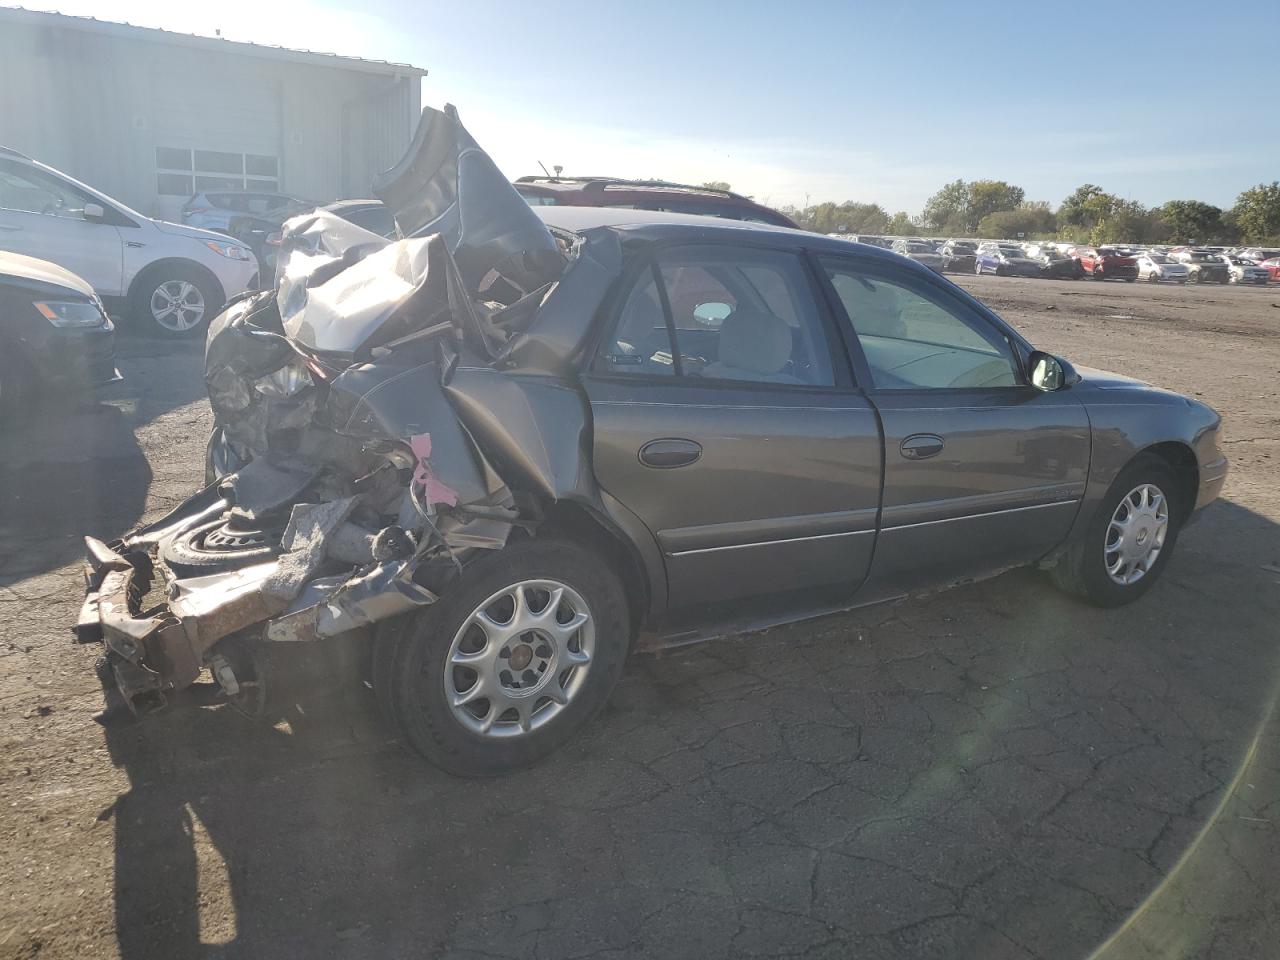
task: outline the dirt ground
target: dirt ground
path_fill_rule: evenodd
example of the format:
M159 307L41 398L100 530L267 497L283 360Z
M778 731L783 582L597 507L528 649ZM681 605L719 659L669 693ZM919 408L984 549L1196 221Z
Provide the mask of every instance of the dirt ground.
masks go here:
M123 340L121 367L128 379L96 404L53 412L0 438L0 960L23 958L727 957L1268 958L1280 951L1280 753L1272 710L1280 677L1280 291L960 278L1046 350L1201 397L1224 413L1232 471L1223 499L1186 532L1162 582L1139 604L1107 613L1076 604L1028 570L941 595L633 661L604 715L570 747L533 771L485 783L453 780L421 762L392 740L363 687L295 708L286 724L257 726L225 709L185 710L107 734L88 719L100 702L90 650L69 642L80 598L79 535L110 536L179 502L197 486L210 416L202 391L198 346Z

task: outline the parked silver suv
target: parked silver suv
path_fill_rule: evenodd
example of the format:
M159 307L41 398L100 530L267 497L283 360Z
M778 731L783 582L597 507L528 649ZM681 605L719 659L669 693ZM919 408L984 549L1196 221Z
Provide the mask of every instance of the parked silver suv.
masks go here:
M123 307L142 329L165 336L197 335L227 300L257 285L258 263L249 246L219 233L149 218L101 192L16 151L0 147L0 249L50 261L85 279L109 307Z

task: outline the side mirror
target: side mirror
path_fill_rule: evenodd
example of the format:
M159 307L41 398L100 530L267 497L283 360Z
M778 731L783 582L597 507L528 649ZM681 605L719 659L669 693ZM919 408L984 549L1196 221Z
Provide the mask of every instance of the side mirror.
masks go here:
M84 220L92 222L102 222L105 217L105 209L100 205L93 202L88 202L84 204L82 213Z
M1033 351L1029 358L1030 382L1033 387L1044 392L1052 392L1069 387L1080 381L1080 377L1073 367L1066 361L1041 351Z

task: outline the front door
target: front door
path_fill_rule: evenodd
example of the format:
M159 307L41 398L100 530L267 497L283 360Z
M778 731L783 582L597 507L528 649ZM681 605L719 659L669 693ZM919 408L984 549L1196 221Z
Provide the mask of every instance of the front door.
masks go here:
M68 183L42 170L5 158L0 158L0 249L50 261L82 277L100 296L122 295L123 243L118 229L110 224L86 221L83 215L85 202L98 202Z
M863 394L853 388L847 361L829 317L818 305L816 278L798 253L775 249L703 245L671 248L637 263L585 380L593 411L595 472L602 487L646 523L661 548L667 573L670 623L716 620L798 608L849 598L866 575L874 545L881 470L881 448L875 412Z
M1065 539L1073 523L1085 486L1091 450L1088 414L1069 389L1047 394L1028 385L1009 333L946 283L872 259L823 257L821 263L853 332L859 378L872 384L871 396L883 424L885 468L882 514L868 597L967 579L1039 559Z

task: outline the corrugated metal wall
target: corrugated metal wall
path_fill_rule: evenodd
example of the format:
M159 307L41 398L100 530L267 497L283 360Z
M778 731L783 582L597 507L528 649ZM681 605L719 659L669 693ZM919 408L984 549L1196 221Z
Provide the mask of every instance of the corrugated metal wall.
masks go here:
M321 202L340 197L367 195L372 176L398 161L411 136L420 108L420 79L246 56L229 44L226 54L156 40L100 35L78 29L6 23L0 29L0 142L52 165L150 215L174 217L183 199L159 196L156 177L156 146L278 156L280 189Z

